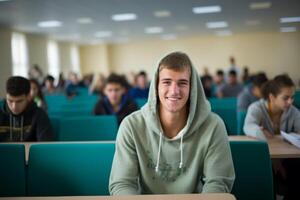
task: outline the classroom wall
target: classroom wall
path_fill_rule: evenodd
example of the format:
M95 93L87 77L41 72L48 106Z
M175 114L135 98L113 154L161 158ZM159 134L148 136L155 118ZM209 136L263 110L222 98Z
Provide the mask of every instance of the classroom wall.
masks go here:
M5 96L5 83L8 77L11 76L12 72L12 67L11 46L11 33L13 33L9 30L4 30L0 28L0 81L0 98L6 97Z

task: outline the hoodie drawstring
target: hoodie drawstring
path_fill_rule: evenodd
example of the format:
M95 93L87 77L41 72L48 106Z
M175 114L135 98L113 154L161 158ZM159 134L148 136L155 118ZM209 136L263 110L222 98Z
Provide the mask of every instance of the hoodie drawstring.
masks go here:
M161 148L162 142L162 134L160 131L159 149L158 150L157 163L155 169L156 172L158 172L159 165L160 159Z
M183 135L181 135L180 146L180 160L179 167L181 170L183 163Z
M10 139L12 142L12 115L10 113Z
M24 118L25 117L21 116L21 141L23 141L23 126Z

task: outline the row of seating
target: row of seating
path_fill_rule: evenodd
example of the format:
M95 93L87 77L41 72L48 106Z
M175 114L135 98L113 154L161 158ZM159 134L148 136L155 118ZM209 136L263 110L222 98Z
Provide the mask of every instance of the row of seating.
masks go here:
M108 186L109 178L115 147L114 143L109 142L105 143L101 143L65 143L33 144L30 149L28 165L25 164L25 158L24 145L20 144L0 144L0 196L66 196L89 195L109 195ZM273 193L272 174L270 157L268 147L266 143L261 141L230 141L230 144L235 168L236 178L232 192L238 200L244 200L253 199L260 200L273 200Z

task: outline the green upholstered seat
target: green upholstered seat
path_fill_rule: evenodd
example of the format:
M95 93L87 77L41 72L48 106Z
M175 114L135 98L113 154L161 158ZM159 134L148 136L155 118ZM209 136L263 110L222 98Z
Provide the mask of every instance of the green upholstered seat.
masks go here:
M20 144L0 144L0 196L15 196L13 197L20 196L25 196L26 194L26 187L25 185L26 181L25 171L26 173L25 164L25 149L24 145Z
M109 195L108 186L110 173L114 152L114 143L63 143L59 144L36 144L31 146L28 165L28 196L58 196L101 195Z

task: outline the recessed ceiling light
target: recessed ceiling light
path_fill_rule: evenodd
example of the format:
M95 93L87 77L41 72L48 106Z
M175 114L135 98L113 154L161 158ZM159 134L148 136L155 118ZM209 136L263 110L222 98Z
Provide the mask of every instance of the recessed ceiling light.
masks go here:
M207 22L206 24L207 28L212 28L210 29L219 28L223 28L228 27L228 26L227 22L223 21L218 21L214 22Z
M224 30L220 31L216 31L215 34L218 36L231 36L232 34L233 33L229 30Z
M270 3L272 2L253 2L255 3L251 3L249 6L250 9L253 10L266 9L270 8L272 4Z
M280 30L280 32L296 32L297 31L296 27L281 27Z
M248 20L244 23L246 23L246 25L251 26L255 26L260 24L262 23L258 20Z
M62 26L62 22L53 20L54 21L44 21L38 22L38 26L43 28L47 28L58 27Z
M283 17L285 18L280 18L280 22L283 23L289 23L296 22L300 22L300 17Z
M78 18L77 21L78 23L83 24L89 24L93 23L93 20L92 19L87 17L82 17L84 18Z
M155 17L161 18L166 17L170 17L171 16L171 12L166 10L158 10L160 11L156 11L153 13Z
M163 32L163 28L161 27L146 27L145 29L145 33L150 34L154 34Z
M195 7L191 10L193 10L193 13L198 14L213 13L221 12L222 8L221 10L221 6L217 6L218 5L214 6L210 6L200 7Z
M117 21L126 21L133 20L137 19L137 15L133 13L126 13L122 14L118 14L114 15L110 18L112 18L112 20Z
M174 34L164 34L166 35L162 35L161 38L161 39L166 40L173 40L177 39L177 36Z
M100 38L108 37L112 36L112 32L110 31L99 31L95 33L95 37Z

